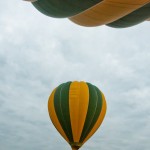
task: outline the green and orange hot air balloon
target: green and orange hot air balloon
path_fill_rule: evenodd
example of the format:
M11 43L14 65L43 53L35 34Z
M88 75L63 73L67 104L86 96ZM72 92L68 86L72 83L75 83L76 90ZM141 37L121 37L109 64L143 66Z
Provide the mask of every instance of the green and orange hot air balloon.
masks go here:
M129 27L150 19L150 0L24 0L27 1L31 1L34 6L37 9L42 13L48 16L59 18L63 18L67 17L68 18L73 22L80 25L85 26L97 26L106 24L106 25L117 28L122 28Z
M65 140L69 143L72 148L72 150L78 150L95 132L101 124L104 118L106 111L106 101L104 96L102 92L95 86L89 83L83 82L79 82L76 81L72 82L67 82L60 85L55 89L54 89L49 98L48 105L48 109L51 120L55 127Z

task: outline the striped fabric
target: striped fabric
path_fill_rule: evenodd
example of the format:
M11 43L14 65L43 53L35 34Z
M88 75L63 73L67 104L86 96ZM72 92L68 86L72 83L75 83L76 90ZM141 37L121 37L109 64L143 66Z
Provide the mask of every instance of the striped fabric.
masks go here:
M138 24L150 18L150 0L35 0L37 1L29 0L25 0L27 1L31 1L32 3L39 11L48 16L62 18L67 17L72 21L77 24L84 26L97 26L106 24L107 25L111 27L121 28L128 27Z
M49 114L52 121L55 127L58 131L71 146L73 150L79 149L95 132L101 124L104 118L106 111L106 103L105 98L102 92L95 86L89 83L74 81L76 82L70 82L64 83L60 85L55 89L53 91L49 98L48 105Z

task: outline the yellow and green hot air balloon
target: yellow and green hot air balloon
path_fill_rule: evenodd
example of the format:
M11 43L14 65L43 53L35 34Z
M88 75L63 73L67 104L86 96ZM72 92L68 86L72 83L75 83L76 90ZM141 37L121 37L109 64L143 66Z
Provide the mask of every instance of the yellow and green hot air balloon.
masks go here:
M123 28L132 26L138 24L142 22L150 19L150 0L24 0L27 1L31 1L34 6L37 9L42 13L48 16L59 18L63 18L67 17L68 18L75 23L84 26L94 26L103 25L105 24L111 27L119 28Z
M77 150L93 135L101 124L104 118L106 111L106 101L104 96L102 92L95 86L89 83L83 82L79 82L76 81L72 82L67 82L60 85L55 89L54 89L49 98L48 103L48 109L51 120L55 127L65 140L69 143L72 148L72 150Z

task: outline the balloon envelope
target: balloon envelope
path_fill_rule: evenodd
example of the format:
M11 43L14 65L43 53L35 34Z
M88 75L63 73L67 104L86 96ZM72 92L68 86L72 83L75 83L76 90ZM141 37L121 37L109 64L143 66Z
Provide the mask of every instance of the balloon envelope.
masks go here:
M27 1L31 1L35 8L39 10L42 13L48 16L60 18L68 17L70 20L77 24L84 26L94 26L103 25L105 24L111 27L119 28L123 28L132 26L140 23L150 18L150 0L25 0Z
M48 109L50 117L55 127L58 131L63 137L70 145L73 149L79 149L96 131L101 124L104 118L106 111L106 101L104 96L102 92L95 86L89 83L84 82L80 82L74 81L76 82L70 82L64 83L60 85L55 89L53 91L49 98L48 105Z

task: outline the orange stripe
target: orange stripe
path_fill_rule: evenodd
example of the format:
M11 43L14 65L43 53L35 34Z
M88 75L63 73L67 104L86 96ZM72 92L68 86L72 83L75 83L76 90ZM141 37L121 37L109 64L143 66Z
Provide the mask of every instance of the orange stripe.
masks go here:
M84 82L78 82L76 81L71 83L69 93L69 103L70 117L72 129L73 136L74 142L79 142L80 138L84 125L88 108L89 100L89 92L87 84Z
M84 26L96 26L110 23L121 18L121 17L125 16L130 13L139 8L150 2L150 0L105 0L88 9L83 12L69 18L72 21L77 24Z
M101 125L106 113L106 108L107 106L105 98L102 92L101 91L103 103L101 112L97 121L92 129L88 135L83 142L84 143L93 135L100 126Z
M64 131L61 126L56 114L54 106L54 95L56 90L55 88L49 98L48 103L48 107L49 115L51 119L53 124L54 124L55 127L62 136L68 143L69 141Z

